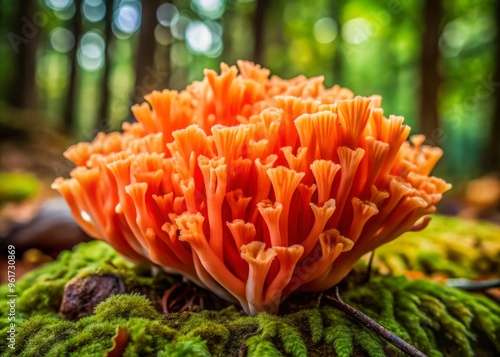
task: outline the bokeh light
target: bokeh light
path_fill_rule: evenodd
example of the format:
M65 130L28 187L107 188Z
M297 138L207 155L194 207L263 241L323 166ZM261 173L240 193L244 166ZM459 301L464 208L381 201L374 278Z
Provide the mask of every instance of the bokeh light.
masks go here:
M154 34L156 40L160 45L167 46L173 43L175 40L172 36L170 29L159 24L160 25L157 25L155 29Z
M314 24L314 36L316 40L320 43L326 44L334 41L338 34L337 24L334 19L328 17L320 19Z
M211 31L212 35L212 44L209 49L209 50L205 52L205 56L212 58L217 58L222 54L223 46L222 36L223 32L223 28L220 22L216 21L207 20L205 23Z
M175 17L174 21L171 24L171 31L174 38L178 40L184 40L185 36L186 29L189 23L190 23L190 18L186 15L182 14L180 15Z
M212 40L212 44L210 48L204 54L208 57L212 58L216 58L220 56L222 53L223 47L223 43L221 38L217 36L213 36Z
M166 3L159 6L156 14L158 22L162 25L166 27L168 27L177 20L179 13L177 9L174 5L169 3Z
M209 28L204 22L198 21L193 21L188 24L186 31L186 43L188 47L193 53L198 54L202 54L206 52L211 48L213 39L212 32Z
M449 57L453 57L457 55L461 50L468 39L470 34L467 25L458 20L448 23L445 27L443 33L440 40L440 46L441 50L445 56Z
M71 19L74 15L76 11L76 8L73 0L45 0L45 5L50 9L54 11L54 15L58 18L65 21Z
M67 29L61 27L57 27L49 33L49 38L51 46L57 51L61 53L65 53L70 51L74 47L75 39L73 33Z
M204 21L204 22L210 29L214 34L216 36L221 37L223 32L223 28L220 22L216 21L206 20L208 21Z
M93 71L97 70L101 68L104 62L104 58L105 44L103 37L98 33L94 31L87 31L82 37L78 51L77 57L79 65L84 69L88 71Z
M141 22L141 10L139 2L133 2L131 3L126 3L118 8L114 15L114 22L118 30L126 34L130 34L136 32L140 28Z
M106 6L102 0L85 0L82 5L82 10L84 18L90 22L98 22L103 19L106 13Z
M53 10L58 11L62 11L68 9L73 3L73 1L71 0L45 0L45 4L50 8Z
M200 16L207 19L217 19L221 18L224 13L226 4L225 5L225 0L192 0L191 5L194 11Z
M351 44L358 45L363 43L367 41L373 34L373 28L369 21L362 17L358 17L345 22L342 28L342 37L344 41Z

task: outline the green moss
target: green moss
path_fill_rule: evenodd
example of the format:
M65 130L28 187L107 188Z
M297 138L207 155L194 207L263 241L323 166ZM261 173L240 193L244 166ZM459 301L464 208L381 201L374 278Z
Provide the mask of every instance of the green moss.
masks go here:
M66 251L60 254L57 260L47 264L29 273L17 282L15 288L18 297L16 311L17 314L30 313L36 305L36 312L57 313L60 305L65 284L83 269L90 269L102 265L112 263L118 266L127 266L130 271L132 265L119 256L112 248L103 242L94 241L88 243L82 244L76 247L74 252ZM8 308L7 304L0 304L0 329L5 327L5 317L8 313ZM8 286L3 284L0 288L0 295L4 296L8 294Z
M94 314L75 322L63 320L57 314L64 284L74 276L84 277L90 274L118 274L136 291L152 290L159 294L170 287L175 279L165 274L151 275L150 269L128 263L104 243L92 242L78 246L73 252L65 252L55 261L25 276L16 286L18 298L16 350L5 350L5 356L61 356L103 356L111 349L118 327L126 332L127 341L123 356L234 356L246 351L247 356L364 356L403 355L400 351L334 307L324 297L318 308L306 308L280 316L273 316L263 313L255 317L247 316L233 306L217 311L186 312L161 315L146 296L138 294L114 295L96 307ZM500 351L500 307L486 298L425 280L410 280L402 276L386 276L374 275L369 283L361 283L359 277L364 274L362 269L348 277L342 285L341 294L344 300L430 356L498 355ZM425 244L420 242L422 251L398 252L393 266L412 270L415 264L425 265ZM434 248L435 244L449 252L455 248L448 248L457 233L468 231L457 228L450 233L440 226L436 230L438 244L431 239L431 232L420 238ZM0 306L0 337L4 342L7 335L6 306ZM485 225L484 242L475 244L490 244L493 239ZM434 267L443 266L447 261L438 254L435 259L442 259ZM467 268L471 276L481 273L481 269ZM439 217L436 221L448 224L450 219ZM466 252L467 257L474 258L474 254ZM462 273L452 268L453 274ZM387 250L381 256L390 256ZM7 291L4 285L0 293Z
M318 310L310 310L309 316L307 317L308 319L308 324L310 332L311 339L314 344L316 344L321 341L323 333L323 320L321 314Z
M333 347L336 354L340 357L348 357L352 355L354 350L354 332L351 324L349 320L345 318L341 312L329 307L325 308L325 315L330 321L330 326L325 329L325 342Z
M113 345L113 337L115 336L117 325L120 321L108 322L95 322L94 319L82 319L82 323L77 325L78 332L73 335L66 341L60 341L60 346L58 348L62 350L66 349L70 355L77 356L103 356Z
M211 322L206 322L195 328L188 334L190 335L197 336L206 341L209 349L214 355L224 355L225 351L225 347L231 336L230 332L223 324Z
M121 295L115 295L110 297L96 307L95 312L96 321L113 321L117 319L121 319L140 318L152 320L157 319L160 317L159 313L154 309L149 300L139 295L128 295L125 294Z
M178 340L173 343L166 345L163 350L158 353L158 357L209 357L210 353L206 345L206 341L204 341L198 337L184 336L180 336Z
M392 302L385 300L384 309L393 309L394 320L409 332L406 339L414 342L415 346L426 353L431 354L441 346L449 346L456 355L467 356L473 355L474 345L479 334L493 349L500 351L498 343L500 332L500 307L481 296L475 295L451 288L425 280L406 281L401 284L402 278L386 278L390 280L396 280L400 281L399 288L392 284L385 284L383 278L379 278L364 287L375 292L380 284L393 294ZM345 293L345 298L362 310L359 304L366 303L365 296L354 290ZM372 317L386 327L390 329L390 325L380 316L384 315L375 313ZM429 337L429 331L433 333Z
M282 354L272 342L266 339L261 335L257 335L251 337L246 341L248 357L262 357L260 356L275 357L282 356Z
M53 316L36 314L23 322L18 328L16 355L29 356L40 354L55 356L63 354L88 355L98 355L110 349L117 327L126 329L128 341L124 356L136 356L171 353L179 356L191 354L221 356L236 355L245 345L249 356L281 355L300 356L326 356L330 355L351 356L362 354L370 356L382 356L389 350L398 353L393 347L334 307L328 305L327 298L319 309L302 310L283 316L273 316L263 313L253 318L233 309L195 313L173 313L163 317L154 309L148 299L139 295L117 295L109 298L97 307L94 314L74 323ZM477 336L482 336L483 348L486 344L491 351L499 352L498 339L500 332L500 308L480 297L424 280L410 281L405 279L389 277L374 277L372 281L358 290L352 289L343 293L344 300L363 311L386 327L399 326L406 334L405 338L429 355L437 355L441 346L446 346L452 355L469 356L474 354ZM385 298L383 310L376 306L364 307L369 295L384 288L392 294L392 298ZM459 318L464 310L467 318ZM394 279L403 284L395 284Z
M169 344L177 335L176 331L158 321L152 321L148 319L138 318L132 318L122 327L126 330L129 341L124 356L145 356L155 354L163 348L163 346Z
M48 326L55 324L64 323L58 319L54 316L46 315L34 315L16 328L16 347L15 352L22 352L18 355L22 356L24 351L29 343L33 341L38 341L39 342L36 336L39 331ZM13 352L10 348L6 350L6 355L13 355L14 350ZM4 336L1 336L3 341L5 341Z
M32 312L57 314L62 300L64 287L69 280L76 276L83 278L90 275L112 273L122 277L130 291L163 291L174 283L175 279L164 273L160 273L152 277L151 268L139 265L135 266L121 257L106 243L99 241L93 241L88 243L80 244L72 251L63 251L56 260L41 267L25 275L22 279L18 280L15 286L17 297L16 316L18 324ZM7 318L9 306L5 304L0 304L0 332L7 326ZM5 296L9 294L7 285L0 285L0 295Z
M280 324L279 334L283 347L284 351L289 355L295 357L307 357L308 351L306 344L300 330L293 326L285 322Z
M395 275L400 275L409 270L419 271L427 274L442 273L452 277L476 278L500 271L500 227L491 223L460 220L456 218L437 215L433 215L431 222L427 228L419 232L410 232L403 235L392 242L376 249L376 265L384 272L389 272Z
M395 319L404 327L407 332L407 336L411 336L411 338L417 348L425 353L429 354L431 346L436 344L429 340L430 336L427 335L426 330L432 323L431 319L419 310L420 300L418 296L406 291L400 291L398 294L398 298L395 302L394 307Z
M45 311L49 312L58 311L61 301L60 297L63 295L65 283L62 278L55 281L48 281L41 283L37 283L23 291L22 295L18 298L18 306L20 311L29 311L35 305L39 311Z

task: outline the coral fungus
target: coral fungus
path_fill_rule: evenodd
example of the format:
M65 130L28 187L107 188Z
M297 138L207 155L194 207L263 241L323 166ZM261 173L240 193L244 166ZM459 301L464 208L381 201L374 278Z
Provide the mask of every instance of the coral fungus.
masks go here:
M408 231L424 228L442 195L451 186L442 180L428 175L442 154L442 150L422 145L424 136L414 136L407 142L410 129L399 116L384 117L379 96L353 98L352 92L338 86L325 89L322 77L308 79L302 76L289 80L269 76L269 71L251 63L240 61L237 68L221 65L221 74L206 69L204 79L179 92L171 90L156 91L146 96L147 103L132 107L137 123L124 123L124 133L99 134L92 143L80 143L69 148L64 155L77 165L69 179L58 178L53 185L67 200L77 221L85 231L95 238L105 240L123 255L135 261L149 261L171 272L178 273L224 298L239 303L247 313L255 314L261 311L276 313L281 301L296 290L318 291L328 289L344 278L362 255Z

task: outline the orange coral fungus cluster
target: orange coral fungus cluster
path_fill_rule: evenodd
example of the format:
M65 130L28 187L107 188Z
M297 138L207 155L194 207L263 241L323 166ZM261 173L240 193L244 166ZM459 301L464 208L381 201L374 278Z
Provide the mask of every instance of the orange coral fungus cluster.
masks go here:
M423 136L412 137L411 144L406 141L410 130L399 116L384 117L379 96L353 98L352 92L338 86L325 89L322 76L309 79L302 76L289 80L269 76L269 71L251 63L240 61L237 68L221 65L221 74L206 69L203 81L193 83L183 91L156 91L146 96L147 103L132 107L137 123L124 123L124 133L99 134L92 143L80 143L69 148L64 155L77 165L69 179L58 178L53 185L67 200L74 216L83 229L93 237L107 241L122 254L133 260L153 262L171 272L179 273L228 300L238 302L247 313L255 314L261 311L276 313L281 300L296 290L320 291L330 288L344 277L362 255L408 231L424 228L429 219L418 220L435 209L435 205L450 186L442 179L427 176L442 154L440 149L422 145Z

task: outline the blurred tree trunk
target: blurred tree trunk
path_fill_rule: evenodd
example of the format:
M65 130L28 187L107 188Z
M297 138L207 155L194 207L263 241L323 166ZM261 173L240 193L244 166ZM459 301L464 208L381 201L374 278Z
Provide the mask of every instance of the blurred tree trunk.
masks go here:
M224 15L221 20L223 28L222 37L223 49L220 57L222 62L227 63L235 63L233 56L234 49L233 48L233 35L231 31L236 20L241 16L238 12L233 9L228 9Z
M170 89L170 80L172 72L171 56L171 52L172 44L168 44L170 45L164 46L166 48L161 52L162 64L160 69L164 74L162 77L161 83L161 88L164 89Z
M77 58L78 48L82 34L83 29L82 22L82 17L81 10L82 0L75 0L75 6L76 10L71 22L71 27L75 40L74 46L69 53L70 61L71 63L66 102L63 115L64 122L63 127L64 132L71 133L75 130L75 112L77 105L77 95L76 97L78 81L78 62Z
M254 17L253 24L254 42L253 61L258 64L262 64L262 55L264 47L264 34L265 20L266 8L268 1L264 0L257 0L256 4Z
M133 90L133 104L144 101L144 95L158 88L162 81L162 74L156 69L154 60L156 49L156 43L154 31L157 24L156 13L157 9L162 2L159 0L142 1L142 19L141 26L138 38L138 43L136 55L136 75L135 86Z
M18 8L12 31L7 36L15 54L14 67L7 99L9 104L18 108L37 108L37 96L35 76L36 68L36 53L38 40L41 29L39 24L35 24L33 20L36 8L36 2L32 0L18 1Z
M433 132L439 128L438 98L440 85L442 80L439 70L439 40L441 32L440 27L443 12L442 5L442 0L425 0L423 12L423 21L425 28L422 39L421 62L420 60L421 72L420 114L420 132L426 135L428 139L433 140Z
M105 30L104 34L105 40L104 63L103 77L101 84L101 101L96 126L99 131L108 131L110 123L109 112L109 107L111 96L109 88L109 80L111 68L111 59L110 52L113 39L112 23L113 19L114 4L114 0L106 0L105 3L106 8L105 23Z
M334 84L341 84L342 78L342 59L341 46L342 40L340 34L341 34L340 11L342 6L341 1L332 1L331 10L331 16L337 24L338 28L338 35L336 49L333 60L333 74Z
M170 81L172 73L171 52L172 44L174 43L170 43L164 46L160 46L155 55L161 59L157 61L159 69L163 75L159 86L163 89L170 89ZM167 0L162 3L168 3L173 4L173 0Z
M489 132L489 142L485 154L485 167L487 172L496 172L500 174L500 90L499 86L500 82L500 30L497 30L495 61L493 77L492 92L494 105L493 115L491 119L491 128ZM495 15L497 26L500 24L500 0L497 0L495 4Z

